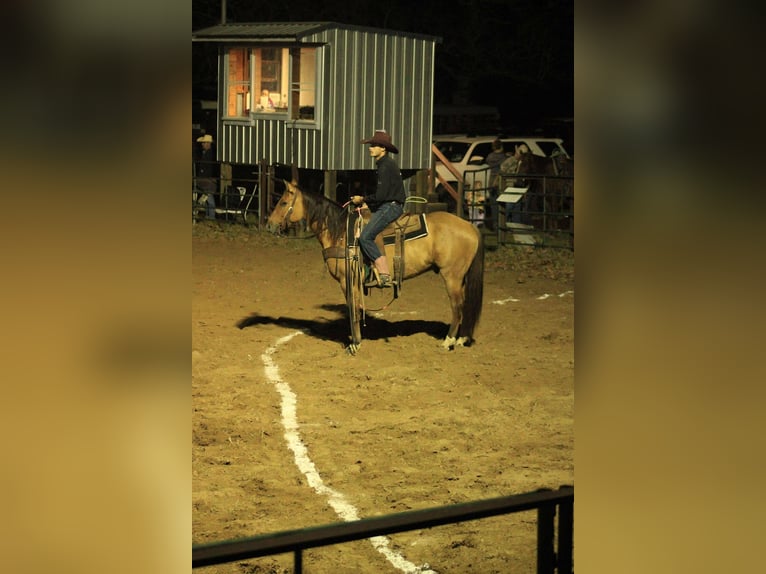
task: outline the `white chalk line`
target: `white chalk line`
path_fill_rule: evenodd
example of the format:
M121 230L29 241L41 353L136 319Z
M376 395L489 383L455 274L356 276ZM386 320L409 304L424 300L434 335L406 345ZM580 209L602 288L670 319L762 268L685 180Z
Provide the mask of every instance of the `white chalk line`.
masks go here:
M540 300L544 300L556 296L562 298L568 295L573 295L575 291L569 290L564 292L557 295L553 295L546 293L535 298L535 299ZM493 304L502 305L512 302L518 302L522 300L510 297L505 299L492 301Z
M406 311L408 312L386 310L385 312L375 311L368 313L372 316L380 318L393 315L415 315L420 313L417 311ZM574 295L574 290L569 290L556 295L546 293L534 298L538 300L544 300L555 296L562 298L568 295ZM508 303L520 302L521 299L510 297L504 299L491 301L493 304L500 305L504 305Z
M373 317L380 318L390 316L420 315L420 312L415 310L411 311L395 311L388 310L384 311L371 311L367 313Z
M341 519L348 522L359 520L358 510L350 503L342 493L325 485L300 436L296 413L297 397L288 384L281 379L278 366L271 357L280 345L287 343L296 336L304 333L304 331L296 331L279 339L261 355L267 379L274 384L281 398L282 424L285 430L284 434L288 447L293 453L295 463L317 494L327 497L329 504ZM426 565L418 566L408 561L400 554L390 548L390 539L384 536L369 538L374 548L380 553L396 568L408 574L437 574Z

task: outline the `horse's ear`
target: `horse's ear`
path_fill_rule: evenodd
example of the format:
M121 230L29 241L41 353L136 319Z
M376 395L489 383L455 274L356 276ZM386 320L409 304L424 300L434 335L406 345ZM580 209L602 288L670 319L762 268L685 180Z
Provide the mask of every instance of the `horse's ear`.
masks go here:
M285 186L285 190L287 191L291 191L291 186L289 181L288 183L288 181L284 179L282 180Z
M295 163L293 163L292 166L292 184L297 186L298 184L299 178L298 173L298 169Z

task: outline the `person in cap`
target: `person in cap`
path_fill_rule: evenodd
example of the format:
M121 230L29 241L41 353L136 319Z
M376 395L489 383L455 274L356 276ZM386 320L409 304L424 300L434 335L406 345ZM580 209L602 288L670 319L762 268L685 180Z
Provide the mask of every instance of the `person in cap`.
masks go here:
M207 219L215 219L215 201L214 194L217 188L217 164L215 154L212 148L213 138L209 133L196 138L199 144L199 149L195 156L195 182L196 188L206 194L206 215Z
M391 278L387 258L375 242L376 236L383 231L386 226L402 215L406 194L400 170L396 162L388 153L398 153L398 149L392 142L390 135L384 130L376 130L371 138L360 140L364 144L368 144L370 156L376 160L377 184L374 194L367 196L352 195L350 199L356 206L366 202L371 212L371 217L363 229L359 238L360 247L364 253L373 263L380 279L367 286L391 287Z
M517 181L506 177L517 174L520 159L523 154L529 153L529 147L525 144L515 144L514 153L501 163L499 170L500 175L506 178L504 181L507 186L513 187L517 187ZM506 221L513 223L522 223L522 212L524 203L529 199L524 196L514 203L506 204Z

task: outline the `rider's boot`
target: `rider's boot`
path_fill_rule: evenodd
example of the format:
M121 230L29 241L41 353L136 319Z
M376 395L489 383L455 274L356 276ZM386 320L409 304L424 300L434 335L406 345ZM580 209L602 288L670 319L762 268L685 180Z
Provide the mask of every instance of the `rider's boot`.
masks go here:
M378 280L378 287L384 288L388 288L392 286L392 285L387 259L385 255L382 255L374 261L375 268L377 269L379 277Z

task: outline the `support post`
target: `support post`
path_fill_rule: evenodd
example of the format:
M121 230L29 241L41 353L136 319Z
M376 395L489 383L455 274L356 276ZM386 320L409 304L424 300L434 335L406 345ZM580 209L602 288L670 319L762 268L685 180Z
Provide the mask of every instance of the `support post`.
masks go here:
M573 574L573 521L574 517L573 512L573 499L559 503L558 533L557 548L557 574Z
M554 522L556 510L555 504L544 504L538 507L537 541L538 545L537 552L537 574L554 574L555 565L556 563L554 549Z
M258 179L259 177L258 186L258 224L259 230L266 223L268 212L268 199L269 195L268 188L270 183L273 187L271 180L268 176L268 167L265 158L259 161Z
M325 197L334 201L337 201L336 184L337 186L337 172L333 170L324 170L324 195Z

